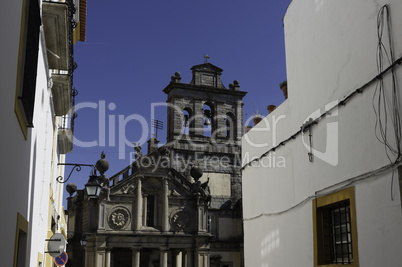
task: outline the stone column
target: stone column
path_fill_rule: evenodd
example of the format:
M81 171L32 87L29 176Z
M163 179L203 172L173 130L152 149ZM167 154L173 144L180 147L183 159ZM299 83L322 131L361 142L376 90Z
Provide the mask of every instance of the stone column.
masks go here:
M221 138L227 137L226 136L226 111L223 105L225 103L220 102L216 102L215 112L216 116L215 115L216 125L216 131L217 129L216 137Z
M142 225L141 226L142 201L142 183L141 176L138 176L137 179L136 198L137 203L136 204L136 211L135 226L135 230L140 230Z
M160 267L168 267L168 251L167 247L161 247L160 250Z
M194 134L196 135L203 136L203 129L204 127L203 122L204 116L202 112L203 106L203 105L202 101L197 99L198 100L194 100Z
M132 249L132 267L140 267L140 248L139 248L136 247Z
M186 250L182 252L182 267L188 267L188 251Z
M99 248L95 253L95 263L94 267L105 267L109 266L110 267L110 260L109 261L108 263L107 259L108 255L107 250L103 249L105 248ZM109 253L109 257L110 259L110 254ZM109 262L109 265L106 264L108 264Z
M175 267L182 267L182 252L180 250L176 250L178 251L175 251Z
M97 251L96 250L96 242L94 242L94 240L92 236L87 236L88 242L85 248L85 266L91 267L96 266Z
M83 266L93 266L94 264L94 259L93 252L88 250L89 249L85 249L85 260L84 264L86 264Z
M147 226L147 196L149 196L144 194L142 198L143 203L142 206L142 224L143 226Z
M163 198L162 202L163 202L162 228L163 232L165 232L169 231L169 227L168 208L168 179L166 176L163 180Z
M204 251L198 251L196 254L196 267L209 267L209 257L208 252Z
M209 259L208 254L204 254L204 267L209 267Z
M243 103L242 99L241 99L237 101L235 114L235 130L235 140L237 141L236 144L240 146L241 146L241 140L243 133L243 107L244 103Z
M184 258L186 263L187 264L183 266L185 267L192 267L194 266L193 251L192 249L188 249L186 252L185 258Z
M176 137L181 135L182 130L182 126L183 120L182 113L183 105L181 99L178 99L174 101L174 105L172 108L172 113L169 115L173 116L173 126L172 130L175 138L176 140Z
M107 249L105 252L105 267L110 267L111 265L111 253L110 249Z

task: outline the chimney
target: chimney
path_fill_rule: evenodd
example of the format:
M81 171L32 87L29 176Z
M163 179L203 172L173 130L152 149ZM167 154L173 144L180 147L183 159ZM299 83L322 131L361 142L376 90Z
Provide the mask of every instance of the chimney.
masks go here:
M267 109L269 113L269 114L275 110L276 109L276 105L269 105L268 104Z
M279 86L280 88L283 92L285 99L289 98L288 97L287 85L287 81L285 81L281 83L280 84Z

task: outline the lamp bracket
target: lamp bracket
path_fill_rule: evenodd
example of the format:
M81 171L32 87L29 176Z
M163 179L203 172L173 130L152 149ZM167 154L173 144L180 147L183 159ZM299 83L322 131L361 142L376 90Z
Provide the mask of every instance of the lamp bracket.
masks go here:
M73 167L68 176L67 179L64 179L63 176L58 176L56 179L57 182L62 183L66 183L69 179L74 170L75 170L78 172L82 171L81 170L81 167L91 167L92 169L92 173L94 173L95 175L96 169L95 171L95 166L90 164L86 164L68 163L58 163L58 166L62 165L63 166L73 166Z

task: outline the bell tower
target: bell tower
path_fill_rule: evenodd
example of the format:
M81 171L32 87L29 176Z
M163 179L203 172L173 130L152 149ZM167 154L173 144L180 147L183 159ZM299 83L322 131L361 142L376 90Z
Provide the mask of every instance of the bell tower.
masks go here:
M236 146L240 147L241 138L243 131L243 104L242 100L246 93L240 90L239 82L236 80L226 89L221 80L222 69L207 62L207 63L196 65L191 68L192 72L192 79L189 84L181 83L180 73L176 72L171 78L170 84L163 90L168 96L167 104L168 102L167 141L190 145L188 149L194 150L198 150L202 147L208 146L212 144L218 147L223 145ZM208 150L215 150L215 147Z
M236 80L229 84L228 89L223 85L221 78L223 70L207 61L203 64L192 66L192 79L190 83L182 83L180 73L176 72L171 78L170 84L163 90L167 95L168 110L167 127L167 145L172 152L172 167L187 176L191 167L197 165L204 171L204 181L208 180L211 190L212 200L211 204L213 208L220 209L223 202L230 203L229 207L234 205L241 197L241 174L240 170L241 160L241 137L243 133L243 98L247 93L240 90L239 82Z

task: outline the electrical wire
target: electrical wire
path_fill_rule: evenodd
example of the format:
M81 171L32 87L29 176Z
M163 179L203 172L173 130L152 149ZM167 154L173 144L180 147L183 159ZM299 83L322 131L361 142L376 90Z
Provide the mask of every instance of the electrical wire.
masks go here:
M383 84L383 76L390 71L392 75L393 99L392 112L392 118L394 126L397 147L395 150L388 142L386 135L388 129L381 119L381 112L375 106L374 102L375 96L373 96L373 106L376 117L376 130L379 126L380 136L385 136L385 140L377 139L388 148L392 148L392 151L396 152L396 158L393 162L397 162L401 157L400 147L401 135L401 125L399 111L399 106L397 94L395 67L402 64L402 56L396 60L393 60L394 56L391 48L390 57L388 57L388 52L383 50L384 46L382 42L382 38L383 24L378 22L382 20L377 18L378 25L377 27L379 39L379 46L378 50L381 51L381 55L378 57L382 60L378 61L378 74L366 83L348 94L340 101L330 109L325 111L319 117L315 119L307 125L303 124L300 128L304 130L316 124L326 116L331 114L335 110L346 105L351 99L358 95L363 93L367 88L375 82L378 82L376 86L375 95L380 93L382 97L378 101L380 107L383 107L386 100L384 90L378 90L379 85ZM280 144L269 149L260 156L254 158L242 166L241 171L252 165L253 162L256 162L261 160L271 152L273 152L281 146L294 139L303 132L300 129L288 138L278 143ZM387 17L389 42L392 48L392 43L390 25L390 19L388 15ZM383 59L383 52L386 56L390 65L387 68L383 69L382 63ZM383 16L385 10L387 10L387 16L389 13L388 6L386 5L379 10L379 17ZM385 122L389 122L387 118Z
M243 218L243 221L249 221L254 220L263 216L275 216L283 214L303 205L311 200L337 192L349 187L358 183L374 177L378 177L382 174L386 172L390 169L393 171L397 165L399 161L397 162L388 164L376 170L365 173L355 177L353 177L338 183L319 190L315 192L315 195L311 195L307 197L303 200L292 206L284 210L276 212L268 213L262 213L258 215L251 217L247 218ZM380 178L387 177L384 176ZM332 190L328 190L332 188Z
M372 104L376 119L375 128L375 134L378 141L384 145L386 155L391 163L384 167L341 182L342 186L335 189L330 192L320 193L325 191L330 187L319 190L314 196L309 196L302 201L285 210L272 213L262 213L256 216L248 218L244 218L243 221L248 221L256 219L263 216L273 216L282 214L292 210L308 202L312 199L339 191L351 185L380 174L391 168L392 175L391 180L391 199L393 202L393 186L396 167L400 161L401 157L400 140L401 142L401 125L397 89L395 67L402 63L402 57L395 61L393 51L389 6L385 5L378 11L377 22L377 34L378 38L377 53L376 59L378 75L362 86L349 94L341 101L331 109L325 112L319 117L311 122L307 125L302 125L300 130L287 139L281 142L277 146L273 147L258 157L245 164L241 169L242 171L249 166L255 161L259 161L271 152L276 150L280 146L284 145L289 141L296 138L307 127L309 130L312 125L316 124L325 116L341 106L345 106L349 100L358 94L363 92L368 86L377 81L376 87L373 96ZM391 71L392 80L391 105L388 105L386 95L383 77L389 71ZM388 139L389 126L388 115L391 119L396 144L393 146ZM384 23L386 23L388 36L388 40L389 52L383 42ZM389 66L384 69L384 61L386 60ZM390 158L393 154L395 159ZM331 187L338 186L333 184ZM386 21L384 19L386 12ZM392 110L391 114L388 110Z
M304 129L308 129L308 127L312 127L312 125L317 124L325 117L333 112L337 109L341 107L345 107L348 102L354 97L358 95L363 93L368 87L381 78L392 69L398 65L402 65L402 56L396 60L388 67L379 74L374 77L369 81L360 87L354 90L347 95L343 97L344 98L331 108L322 113L320 116L307 125L307 128L304 124L299 128ZM286 139L282 141L276 146L269 149L260 156L254 158L248 162L244 164L241 168L241 170L244 170L254 162L262 160L266 156L271 152L273 152L281 146L292 140L296 139L296 137L302 133L302 130L299 130Z
M391 103L387 103L386 87L382 77L379 78L373 96L372 102L374 113L376 118L375 127L375 136L380 143L384 145L386 155L391 164L397 162L401 156L400 144L401 138L401 127L399 107L396 79L396 74L393 66L391 69L392 84L391 95ZM387 5L382 6L377 15L377 36L378 40L376 61L377 65L377 70L379 74L383 72L384 64L387 63L392 66L392 62L394 62L394 56L392 38L391 23L389 6ZM386 45L383 41L384 29L386 27L388 38L388 50ZM389 132L393 130L395 145L391 144L389 140ZM393 201L393 182L395 169L393 170L391 184L391 198Z

